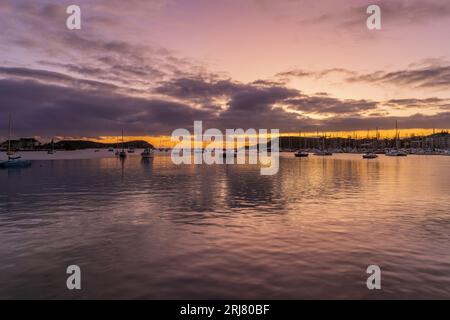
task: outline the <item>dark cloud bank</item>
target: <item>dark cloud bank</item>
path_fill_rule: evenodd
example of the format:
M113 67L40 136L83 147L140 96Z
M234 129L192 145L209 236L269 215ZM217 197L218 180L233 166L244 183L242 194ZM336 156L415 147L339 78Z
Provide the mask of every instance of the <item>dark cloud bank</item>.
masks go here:
M402 108L420 105L439 104L443 110L440 114L429 116L418 114L412 116L392 118L378 115L379 102L363 100L341 100L325 95L308 96L298 91L273 82L261 81L249 84L239 83L228 79L208 80L200 76L192 76L188 78L179 78L161 82L145 98L132 94L126 94L116 87L99 82L80 79L62 74L31 69L2 67L0 71L0 107L3 117L0 128L4 133L7 128L7 114L13 113L15 121L15 130L18 135L63 136L87 136L118 135L123 127L128 135L168 134L176 128L191 128L195 120L203 120L206 127L227 128L278 128L285 131L310 130L354 130L378 127L383 128L391 128L395 119L401 120L403 127L418 128L447 128L450 122L450 113L445 102L438 98L423 100L415 99L392 100L386 103ZM326 115L325 120L316 120L295 112ZM367 116L367 112L371 112L373 116Z

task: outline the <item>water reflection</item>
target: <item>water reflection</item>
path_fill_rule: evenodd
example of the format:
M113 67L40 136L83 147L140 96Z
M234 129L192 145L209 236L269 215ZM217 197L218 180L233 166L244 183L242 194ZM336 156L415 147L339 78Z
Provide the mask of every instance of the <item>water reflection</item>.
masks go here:
M358 156L342 155L326 158L297 159L290 155L281 155L279 175L261 177L259 167L246 165L228 166L173 165L169 156L156 155L154 159L141 160L139 156L129 156L124 162L115 157L71 160L34 161L31 168L0 171L0 273L0 297L85 298L350 298L450 298L450 201L447 187L450 169L449 157L411 157L400 159L380 157L374 161L364 161ZM72 293L65 291L65 266L77 262L83 269L85 285L82 293ZM385 271L382 292L369 292L365 287L365 266L378 262Z

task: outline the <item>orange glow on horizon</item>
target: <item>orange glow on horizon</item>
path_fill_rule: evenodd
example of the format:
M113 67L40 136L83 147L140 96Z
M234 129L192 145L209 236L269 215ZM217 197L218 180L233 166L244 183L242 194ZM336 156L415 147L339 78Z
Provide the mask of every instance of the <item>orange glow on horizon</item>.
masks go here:
M375 130L336 131L324 132L320 130L317 135L317 131L311 132L303 132L281 133L280 136L291 136L314 137L326 135L327 138L349 138L363 139L368 137L374 139L377 135L377 131ZM156 148L163 147L172 147L177 143L171 141L171 136L124 136L124 142L140 140L150 143ZM426 136L444 131L446 132L450 131L449 129L440 129L399 129L400 138L404 138L414 136ZM88 140L103 143L119 143L122 141L122 137L116 136L103 136L98 139L81 138L84 140ZM378 135L380 139L389 138L395 138L395 129L390 129L388 130L378 130Z

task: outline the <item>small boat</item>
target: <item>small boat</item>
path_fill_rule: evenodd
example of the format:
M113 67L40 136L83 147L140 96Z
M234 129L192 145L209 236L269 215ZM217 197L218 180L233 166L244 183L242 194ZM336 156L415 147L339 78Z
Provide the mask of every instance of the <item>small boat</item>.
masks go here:
M378 158L378 155L374 153L370 152L366 153L362 156L365 159L373 159Z
M400 146L400 137L398 129L398 121L396 121L396 134L395 138L396 142L396 148L391 150L387 151L385 155L387 156L394 157L406 157L407 155L407 153L403 151L399 150Z
M118 154L121 159L125 159L127 157L127 153L125 152L124 145L124 139L123 128L122 131L122 151Z
M314 153L315 156L331 156L334 154L325 150L320 150Z
M24 160L19 156L15 156L11 157L8 157L8 160L0 162L0 168L13 168L26 167L31 166L32 162L28 160Z
M390 150L384 155L391 157L406 157L407 155L407 153L403 151L399 150Z
M114 152L114 147L113 149L112 147L108 149L108 152Z
M54 141L52 138L51 143L51 147L50 151L49 149L47 153L50 155L53 155L55 153L54 146Z
M295 157L301 158L304 157L308 157L309 155L309 153L304 151L298 151L294 153Z
M135 153L135 152L134 148L130 148L128 149L128 153L132 154L130 153Z
M10 168L27 167L32 165L31 161L22 159L21 156L17 156L13 155L15 154L11 149L11 136L12 126L11 121L12 123L11 116L9 118L9 133L8 144L8 148L7 152L8 160L0 162L0 168Z
M323 135L322 144L322 150L319 150L314 153L315 156L331 156L334 154L324 149L326 148L326 144L325 142L326 138L326 134Z
M150 148L146 148L141 154L142 158L145 159L153 158L154 154L153 150Z
M96 153L101 151L97 149L93 151Z

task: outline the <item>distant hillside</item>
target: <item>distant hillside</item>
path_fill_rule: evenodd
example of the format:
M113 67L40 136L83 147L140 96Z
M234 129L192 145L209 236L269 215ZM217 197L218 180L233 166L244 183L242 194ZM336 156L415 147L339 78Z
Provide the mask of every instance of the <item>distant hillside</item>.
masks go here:
M80 140L62 140L54 143L54 149L59 150L70 150L91 149L95 149L114 148L119 147L117 148L122 148L122 143L117 144L115 143L110 143L108 144L90 141ZM131 141L123 143L123 148L134 148L138 149L149 148L155 148L151 144L145 141L137 140L139 141ZM41 149L51 149L51 144L49 143L41 146Z

